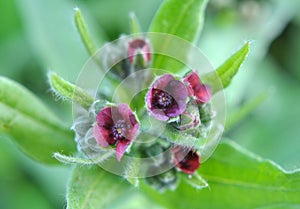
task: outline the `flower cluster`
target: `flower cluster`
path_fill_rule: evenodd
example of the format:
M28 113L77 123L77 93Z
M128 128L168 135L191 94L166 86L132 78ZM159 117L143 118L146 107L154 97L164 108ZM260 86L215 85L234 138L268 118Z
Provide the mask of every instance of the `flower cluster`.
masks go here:
M184 118L188 117L192 118L190 122L194 125L192 126L185 126L185 129L193 128L199 126L199 115L189 111L192 107L196 108L195 112L199 113L198 107L195 103L203 104L209 101L210 97L210 91L208 87L200 82L200 78L195 71L183 78L184 82L176 80L174 76L170 74L166 74L156 79L150 87L146 96L146 103L150 114L159 121L166 121L181 116L178 120L179 123L184 121ZM94 127L94 136L98 144L103 147L116 146L117 159L120 161L128 146L132 143L138 132L139 124L137 117L127 104L121 104L117 106L106 107L99 111L96 117L96 123ZM174 164L185 173L191 174L199 167L200 163L198 154L192 150L186 153L186 157L182 156L183 147L174 147ZM187 103L188 97L190 101ZM180 126L183 130L183 125Z
M148 177L147 180L151 185L161 190L168 188L172 189L177 181L177 175L178 171L191 175L200 167L200 156L196 147L191 146L174 141L168 140L168 136L151 136L165 142L164 146L157 142L152 142L152 144L147 146L141 145L134 146L136 138L143 142L143 134L148 132L144 119L145 113L153 119L161 122L165 124L167 130L170 126L173 131L172 135L188 134L197 139L200 136L205 136L206 128L211 120L211 115L206 111L210 110L211 89L205 84L201 80L197 71L192 71L181 77L171 74L164 74L155 78L149 86L144 99L145 103L145 107L141 114L134 112L129 105L124 103L118 104L103 102L98 107L95 106L89 111L93 113L92 136L97 146L101 149L115 150L116 159L120 162L126 153L133 153L143 157L153 158L153 153L159 154L169 149L159 162L155 162L146 172L153 173L153 170L158 170L161 165L171 165L169 170L163 172L158 175ZM113 73L121 78L125 77L138 70L144 69L149 67L151 63L151 47L148 40L143 38L138 38L134 39L123 39L122 47L120 52L120 43L115 44L114 49L110 48L113 51L107 51L108 54L103 63L114 63L111 68ZM123 57L125 52L126 58L120 65L117 61L119 57ZM90 140L90 135L85 135L86 140Z

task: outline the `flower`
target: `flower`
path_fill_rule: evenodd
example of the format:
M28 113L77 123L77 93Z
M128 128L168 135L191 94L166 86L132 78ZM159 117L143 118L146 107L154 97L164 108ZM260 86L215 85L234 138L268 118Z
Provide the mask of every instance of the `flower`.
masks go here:
M191 73L186 76L185 75L184 82L187 84L189 96L194 96L198 104L199 103L203 104L208 103L211 97L211 89L206 85L202 83L198 74L196 71L192 71Z
M130 63L135 63L140 62L142 67L143 66L146 67L150 62L151 56L150 51L150 47L148 43L145 40L141 39L134 39L134 40L128 43L128 47L127 52L128 58ZM138 55L141 55L139 58ZM138 60L139 59L141 60Z
M121 104L117 106L105 107L97 114L96 119L97 123L94 127L94 136L98 144L103 147L107 147L110 145L116 145L116 152L117 160L120 161L126 150L135 137L139 128L139 124L134 114L130 108L127 104Z
M178 116L185 111L186 107L186 101L188 94L187 90L185 86L181 81L175 80L174 76L170 74L165 74L157 79L152 85L149 89L146 98L146 103L149 110L153 117L159 120L163 121L167 121L169 118Z
M177 146L172 149L173 155L173 161L176 166L177 167L182 171L187 174L192 174L199 168L200 164L200 156L193 150L192 149L188 150L181 146Z

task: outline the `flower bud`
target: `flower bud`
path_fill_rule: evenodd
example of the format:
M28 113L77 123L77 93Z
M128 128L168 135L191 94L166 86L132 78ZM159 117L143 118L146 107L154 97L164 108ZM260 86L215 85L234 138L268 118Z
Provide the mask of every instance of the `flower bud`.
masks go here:
M181 146L177 146L172 149L173 155L173 160L175 165L183 172L187 174L192 174L199 168L200 164L200 156L193 150L192 149L188 150Z
M128 38L124 36L121 36L117 41L111 44L108 44L104 46L104 51L101 58L101 62L103 66L105 69L109 69L111 73L112 73L119 78L125 78L129 75L131 71L130 66L131 68L130 64L126 58L127 43L129 42Z
M144 69L150 66L151 57L150 50L150 46L148 42L144 39L134 39L128 43L127 54L129 62L136 68L139 69Z
M186 84L188 89L189 95L189 96L194 97L198 104L204 104L210 101L211 95L211 89L206 85L202 83L198 74L196 71L192 71L192 72L185 76L184 81Z
M201 106L199 106L199 110L200 114L201 125L207 127L205 128L210 128L211 124L212 121L216 114L216 112L212 110L212 108L211 103L207 103Z

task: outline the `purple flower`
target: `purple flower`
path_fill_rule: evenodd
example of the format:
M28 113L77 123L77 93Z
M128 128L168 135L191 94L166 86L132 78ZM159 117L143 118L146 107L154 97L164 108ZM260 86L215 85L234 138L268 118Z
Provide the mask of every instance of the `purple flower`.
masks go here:
M96 119L97 123L94 127L94 136L98 144L103 147L106 147L110 145L116 145L116 154L118 161L120 161L125 152L127 148L134 139L139 127L139 124L135 116L130 108L127 104L121 104L117 106L106 107L100 111L97 115Z
M208 103L211 97L211 89L206 85L202 83L198 74L196 71L194 71L192 72L186 76L185 75L184 82L186 83L188 88L189 96L194 96L198 104L199 103L203 104Z
M181 81L175 80L174 76L170 74L165 74L157 79L152 85L148 91L146 99L147 106L152 116L159 120L163 121L167 121L169 118L178 116L185 111L186 107L186 101L188 94L187 90L185 86Z
M199 168L200 164L200 156L193 150L192 149L188 150L180 146L177 146L172 149L173 155L173 161L176 166L177 167L182 171L187 174L192 174Z
M142 39L136 39L130 42L129 41L129 45L127 51L128 56L130 64L131 63L133 63L137 54L141 54L143 59L143 62L146 64L150 62L151 57L149 44L144 40Z

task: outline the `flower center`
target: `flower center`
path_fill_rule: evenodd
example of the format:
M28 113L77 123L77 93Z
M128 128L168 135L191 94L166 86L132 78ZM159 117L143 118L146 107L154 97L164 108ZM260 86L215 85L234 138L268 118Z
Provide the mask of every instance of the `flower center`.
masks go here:
M115 140L120 141L118 140L123 140L125 138L125 134L126 128L125 121L123 120L118 120L114 125L112 128L112 133Z
M174 100L172 96L166 92L162 90L156 89L154 89L154 97L153 99L155 107L160 108L166 108L170 106L174 103Z

